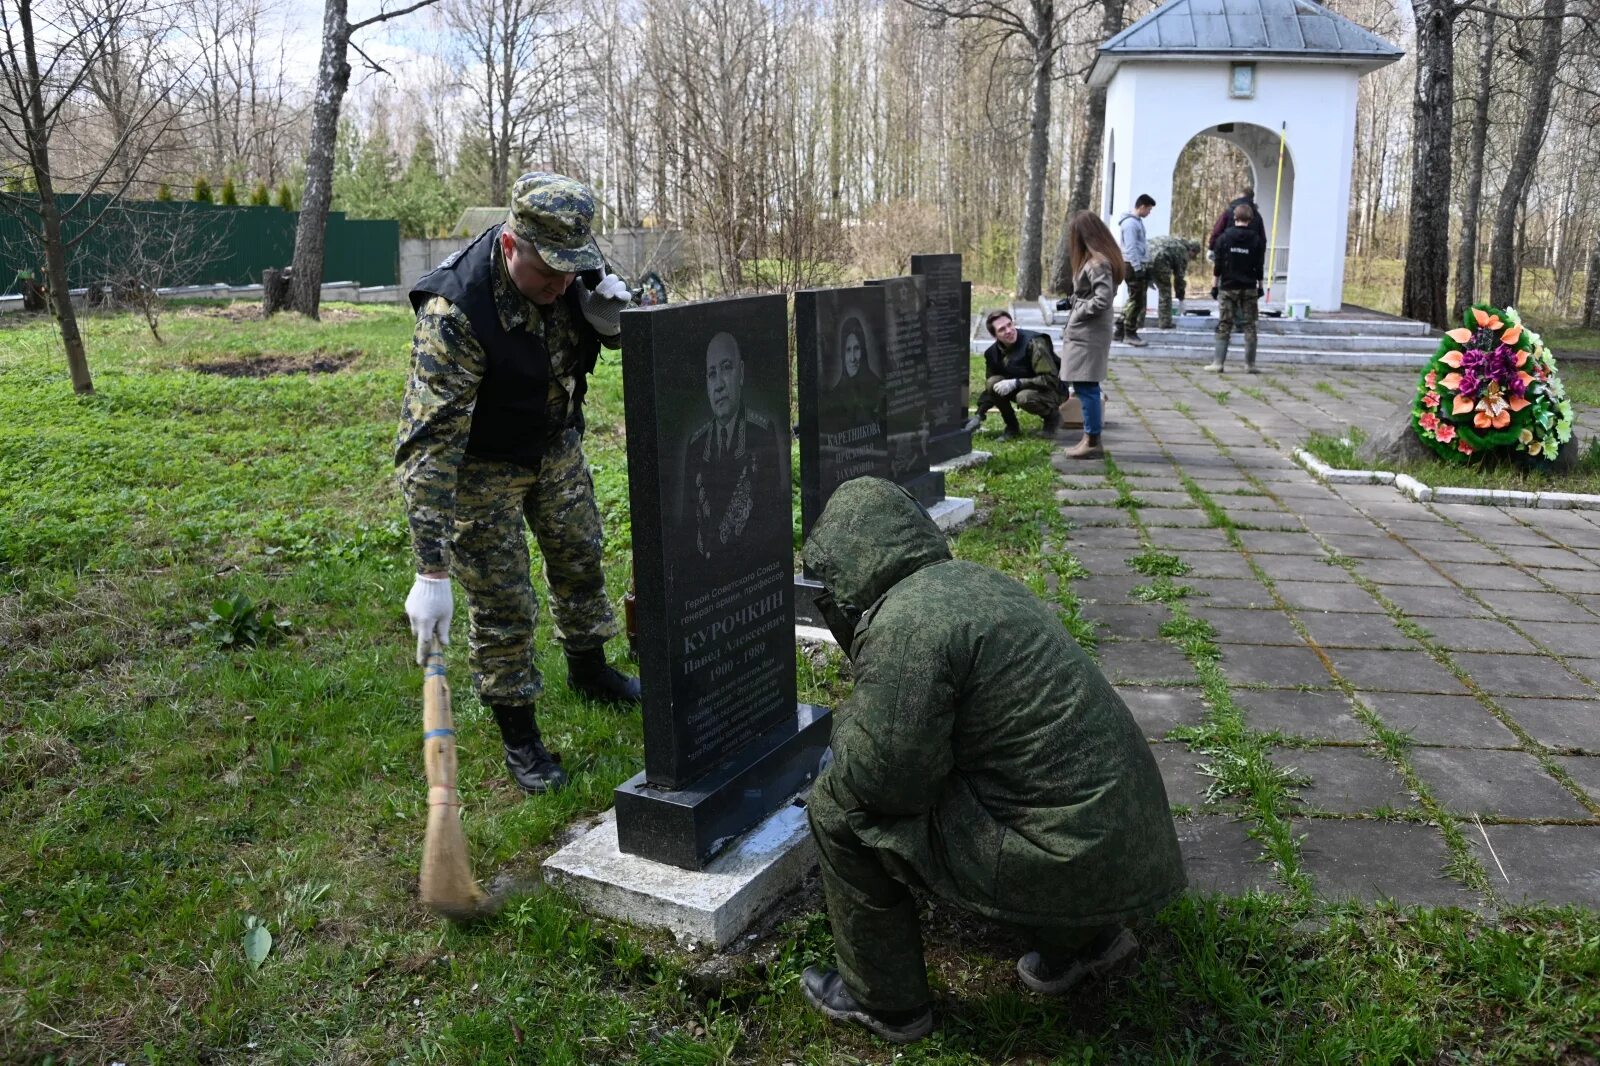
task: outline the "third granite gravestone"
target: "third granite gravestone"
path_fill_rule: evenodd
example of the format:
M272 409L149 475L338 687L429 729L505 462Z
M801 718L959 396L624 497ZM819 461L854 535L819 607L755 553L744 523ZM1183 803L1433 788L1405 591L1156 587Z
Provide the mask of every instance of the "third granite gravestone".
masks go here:
M623 348L630 495L645 739L645 771L616 789L618 844L622 852L697 870L735 837L767 816L815 776L831 723L826 711L796 704L787 325L783 296L756 296L625 312Z
M960 254L912 255L910 273L925 278L926 313L926 346L929 381L928 413L930 421L929 458L932 463L946 462L971 451L971 432L966 430L970 360L970 289L962 282L962 263Z
M934 508L944 497L944 473L929 470L930 423L928 413L929 376L926 355L925 322L925 280L917 275L870 281L866 284L884 288L887 300L887 327L884 348L886 360L887 422L892 480L903 487L926 508Z

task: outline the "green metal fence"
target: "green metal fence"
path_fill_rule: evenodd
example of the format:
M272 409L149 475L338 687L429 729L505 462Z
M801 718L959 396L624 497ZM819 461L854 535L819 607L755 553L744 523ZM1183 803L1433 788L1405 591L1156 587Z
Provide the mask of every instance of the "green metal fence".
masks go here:
M150 263L156 285L167 286L219 283L234 285L258 283L265 268L286 266L291 262L298 214L271 206L229 206L177 201L113 201L111 197L94 196L63 223L64 234L70 241L104 211L101 221L68 253L69 282L75 289L114 275L132 262ZM392 220L350 220L341 212L330 212L327 222L324 281L350 280L366 286L398 284L399 222ZM7 210L0 210L0 293L16 291L18 272L42 269L42 253L36 237L37 218L24 201L8 198ZM56 203L63 212L78 199L75 195L57 195Z

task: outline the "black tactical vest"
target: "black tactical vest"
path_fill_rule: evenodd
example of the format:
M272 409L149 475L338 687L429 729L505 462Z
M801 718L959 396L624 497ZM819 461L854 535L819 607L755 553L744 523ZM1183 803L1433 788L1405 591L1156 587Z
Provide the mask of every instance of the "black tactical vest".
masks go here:
M416 282L409 295L414 311L419 311L430 296L442 296L465 313L488 361L474 404L466 452L478 458L510 462L535 470L539 469L548 438L570 426L583 430L582 404L587 388L587 376L594 368L601 342L582 314L577 301L577 285L587 283L591 289L601 281L602 273L593 271L580 275L563 297L580 336L571 408L563 426L547 426L551 358L542 338L526 330L507 331L502 327L494 298L494 251L502 226L497 223Z

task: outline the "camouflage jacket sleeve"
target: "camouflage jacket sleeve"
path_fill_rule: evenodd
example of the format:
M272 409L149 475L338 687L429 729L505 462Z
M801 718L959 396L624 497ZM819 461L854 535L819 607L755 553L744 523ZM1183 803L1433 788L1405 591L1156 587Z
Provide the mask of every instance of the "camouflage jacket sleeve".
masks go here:
M486 356L463 313L443 297L431 297L418 314L413 339L411 364L396 445L396 465L408 517L417 572L448 570L455 507L457 476L463 459L478 387L486 368Z
M1049 391L1057 388L1058 376L1054 359L1051 354L1051 343L1048 337L1040 334L1032 338L1029 344L1029 359L1033 376L1022 379L1022 387Z

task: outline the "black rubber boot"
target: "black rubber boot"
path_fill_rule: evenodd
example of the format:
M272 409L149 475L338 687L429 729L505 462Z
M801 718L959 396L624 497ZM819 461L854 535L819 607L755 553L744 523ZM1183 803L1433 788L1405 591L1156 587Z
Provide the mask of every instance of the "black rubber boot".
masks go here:
M1014 439L1021 436L1021 427L1013 407L1009 403L999 408L1004 424L1004 429L1002 435L1005 439Z
M515 784L525 793L536 794L558 791L568 783L569 778L559 765L559 758L544 747L537 724L534 705L508 705L498 704L491 707L503 741L506 765Z
M1048 437L1054 437L1060 429L1060 410L1058 406L1050 409L1043 417L1043 423L1041 431L1041 435Z
M893 1043L906 1044L922 1039L932 1030L932 1012L929 1006L903 1011L869 1011L857 1001L836 970L824 970L812 965L804 971L802 979L803 992L808 1002L830 1020L858 1025L878 1036Z
M608 664L603 647L578 651L567 650L568 676L569 686L580 695L606 703L637 705L643 703L639 679L620 672Z
M1120 316L1115 322L1114 326L1113 337L1113 342L1120 342L1124 340L1125 330L1125 325Z

